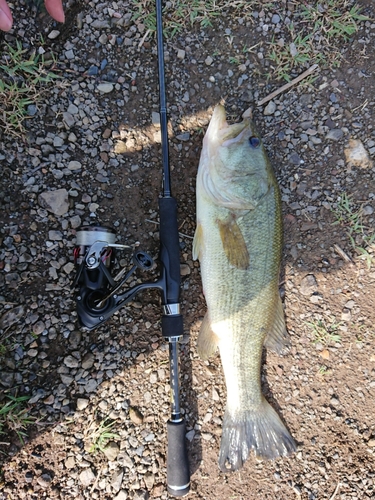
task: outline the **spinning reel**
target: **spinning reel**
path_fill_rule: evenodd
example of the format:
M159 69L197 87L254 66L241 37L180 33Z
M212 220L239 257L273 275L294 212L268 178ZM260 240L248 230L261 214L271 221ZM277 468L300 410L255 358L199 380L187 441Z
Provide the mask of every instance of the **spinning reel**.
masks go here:
M144 283L130 288L120 294L119 291L125 286L136 270L149 271L154 267L154 260L146 253L137 249L133 254L132 259L133 265L126 273L126 268L121 269L116 276L112 277L116 260L116 250L132 251L132 247L115 243L116 231L110 228L102 226L88 226L80 229L77 233L77 241L74 250L74 260L77 271L73 284L74 287L79 286L79 292L76 296L77 312L81 325L91 330L103 323L127 302L131 301L138 292L147 288L158 288L162 287L162 282Z

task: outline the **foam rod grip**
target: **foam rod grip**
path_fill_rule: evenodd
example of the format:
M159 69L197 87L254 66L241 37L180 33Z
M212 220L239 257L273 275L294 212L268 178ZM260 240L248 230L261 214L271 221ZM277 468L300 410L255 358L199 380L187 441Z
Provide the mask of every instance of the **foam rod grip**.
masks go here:
M160 228L159 226L161 247L160 258L164 266L166 274L166 303L179 303L180 285L180 253L179 238L177 216L177 203L175 199L171 197L169 198L159 198L159 204Z
M180 422L167 421L168 444L167 465L167 489L170 494L174 496L179 497L186 495L190 489L190 474L185 434L185 421L183 420Z

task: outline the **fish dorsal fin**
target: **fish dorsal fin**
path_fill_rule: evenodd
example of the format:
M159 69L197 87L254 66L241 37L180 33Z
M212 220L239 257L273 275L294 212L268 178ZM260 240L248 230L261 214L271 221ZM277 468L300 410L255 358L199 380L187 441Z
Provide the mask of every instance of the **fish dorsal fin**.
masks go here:
M210 322L209 317L207 312L204 317L200 329L197 342L197 347L198 353L201 358L205 360L212 356L215 352L218 346L219 340L216 334L212 331Z
M279 354L286 348L290 347L290 340L289 335L286 329L285 322L284 313L282 303L279 294L277 297L275 311L274 320L272 325L266 336L264 343L265 347Z
M203 242L203 230L202 225L198 222L195 232L193 242L193 247L192 252L193 260L195 260L199 259L200 254L201 254Z
M240 228L235 219L229 219L225 221L218 220L217 223L219 227L220 235L224 251L230 264L239 269L244 270L248 269L250 261L248 250Z

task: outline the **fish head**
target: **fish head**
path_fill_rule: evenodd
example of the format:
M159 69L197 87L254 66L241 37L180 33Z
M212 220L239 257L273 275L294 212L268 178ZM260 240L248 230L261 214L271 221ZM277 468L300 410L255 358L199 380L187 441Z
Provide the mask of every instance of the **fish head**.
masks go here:
M260 137L250 117L245 117L242 122L229 125L226 119L226 113L222 104L215 107L208 129L203 140L203 147L201 157L200 167L204 171L206 192L217 201L216 202L229 208L253 208L255 198L260 198L268 189L268 179L271 174L269 161Z

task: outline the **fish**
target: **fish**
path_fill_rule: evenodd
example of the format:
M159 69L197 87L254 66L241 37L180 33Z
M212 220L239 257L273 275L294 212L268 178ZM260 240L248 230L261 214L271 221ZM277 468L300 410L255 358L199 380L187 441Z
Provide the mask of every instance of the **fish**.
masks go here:
M241 123L227 124L225 107L219 103L215 108L204 138L196 180L196 226L193 243L193 259L199 259L203 291L208 308L199 331L197 346L201 358L207 359L219 349L226 384L227 398L223 421L219 461L221 471L240 470L252 450L260 459L273 459L293 453L296 449L296 443L277 413L263 395L261 385L262 347L281 353L290 345L279 288L279 277L282 254L282 221L280 193L273 170L260 137L250 116L245 117Z

